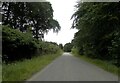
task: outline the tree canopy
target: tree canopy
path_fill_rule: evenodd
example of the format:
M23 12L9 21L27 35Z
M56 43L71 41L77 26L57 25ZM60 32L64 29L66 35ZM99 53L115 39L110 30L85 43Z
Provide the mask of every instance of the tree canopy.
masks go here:
M77 11L73 14L72 19L74 19L73 23L72 28L74 28L78 29L78 32L75 34L74 39L74 43L75 47L79 50L79 53L83 54L90 57L103 59L108 60L116 60L116 56L119 60L119 53L118 49L120 49L120 3L104 2L97 3L95 2L87 2L81 3L83 2L77 2L79 3L75 6L77 9Z
M9 25L13 28L18 29L23 32L27 32L26 31L30 26L32 31L33 37L38 38L36 39L42 38L44 37L44 33L48 32L49 30L53 29L54 32L58 32L60 29L61 28L57 20L53 19L53 10L51 4L48 2L3 2L2 7L3 12L2 15L2 19L3 25Z
M73 47L72 43L67 43L63 46L65 47L63 48L65 52L71 52L72 47Z
M63 51L63 44L59 44L59 46Z

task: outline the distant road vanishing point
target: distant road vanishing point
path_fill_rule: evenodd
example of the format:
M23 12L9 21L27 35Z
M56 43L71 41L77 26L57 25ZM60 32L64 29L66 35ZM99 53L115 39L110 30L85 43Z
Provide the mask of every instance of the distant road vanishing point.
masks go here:
M64 54L53 61L53 62L46 67L41 71L32 76L31 78L26 81L118 81L118 76L112 74L96 66L85 61L73 56L72 54L68 53L62 53Z

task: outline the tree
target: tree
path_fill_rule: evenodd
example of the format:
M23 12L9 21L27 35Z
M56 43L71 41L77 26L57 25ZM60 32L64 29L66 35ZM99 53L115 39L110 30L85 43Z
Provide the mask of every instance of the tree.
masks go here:
M77 6L76 4L77 11L73 14L72 19L74 19L73 23L72 28L75 28L79 30L75 35L74 38L74 44L79 51L80 53L82 49L82 51L84 55L94 58L96 58L108 60L114 60L113 55L114 54L110 53L111 48L113 51L114 46L113 45L113 41L115 41L114 44L116 41L116 46L117 44L119 48L119 43L114 39L117 37L119 39L118 35L115 35L120 33L120 11L119 13L120 7L120 3L105 3L101 2L101 3L87 2L81 3L83 2L78 2ZM116 56L120 53L118 52L117 51L115 56Z
M64 46L64 51L67 52L71 52L71 50L73 46L71 43L66 43Z
M59 44L59 46L62 50L63 49L63 45L61 44Z
M32 31L33 37L37 38L35 39L44 38L44 33L48 32L49 30L53 29L54 32L58 32L60 29L61 28L57 20L53 19L53 10L50 3L48 2L38 2L40 3L36 2L3 2L2 7L3 11L2 16L3 14L2 19L3 25L10 25L11 27L16 29L16 28L23 32L27 32L25 31L29 28L27 27L32 27Z
M25 26L28 20L27 21L28 10L25 3L21 2L22 3L18 2L3 2L2 7L3 12L2 15L2 19L3 25L9 25L13 28L18 28L22 31L25 31L26 30L26 26Z

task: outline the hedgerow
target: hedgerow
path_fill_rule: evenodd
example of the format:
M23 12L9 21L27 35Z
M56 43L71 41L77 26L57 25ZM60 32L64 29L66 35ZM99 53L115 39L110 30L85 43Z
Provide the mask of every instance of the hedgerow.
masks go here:
M2 51L3 49L2 53L3 51L2 56L3 62L7 62L6 63L15 61L17 60L30 59L34 56L45 54L50 53L54 53L58 51L59 49L59 47L58 46L53 44L49 42L44 42L40 40L38 40L34 38L33 38L31 34L26 32L22 32L16 29L11 29L11 28L7 26L3 26L2 29L3 27L2 34L2 41L3 47Z

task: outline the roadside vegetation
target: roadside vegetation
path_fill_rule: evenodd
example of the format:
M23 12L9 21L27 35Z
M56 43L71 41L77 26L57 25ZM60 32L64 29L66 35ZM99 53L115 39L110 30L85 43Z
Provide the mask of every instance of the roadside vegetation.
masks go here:
M72 15L73 23L72 27L74 30L74 28L78 30L78 31L79 32L75 33L74 38L71 42L74 46L73 47L73 51L75 50L77 50L77 55L84 59L88 61L96 64L97 65L98 65L104 69L114 73L118 73L118 69L120 66L120 60L119 62L120 56L119 57L120 53L120 11L119 13L120 7L120 3L104 2L106 3L100 2L101 3L89 2L83 2L79 1L75 7L76 7L76 12ZM76 51L72 54L76 54Z
M57 53L53 54L46 54L34 57L31 59L26 59L23 61L16 61L15 63L9 64L4 64L3 67L3 78L2 76L3 80L4 81L16 81L16 83L19 81L24 81L31 77L31 76L39 71L52 62L54 59L62 54L62 51L58 51Z
M43 68L53 60L62 54L62 50L59 45L55 42L50 42L44 41L44 34L48 32L48 31L52 29L54 33L55 32L58 32L60 29L61 28L57 20L53 19L53 10L51 4L48 2L4 2L2 4L2 48L2 77L3 81L22 81L27 79L33 75L35 73Z
M56 53L59 49L60 51L59 45L58 47L57 43L53 42L47 42L40 40L38 40L32 37L32 35L26 32L27 33L23 33L20 31L15 29L11 29L10 27L5 26L1 27L3 28L2 32L3 36L2 38L3 48L2 59L3 57L3 63L12 63L12 62L21 60L21 61L25 59L30 59L35 56L52 53Z
M79 54L77 49L73 48L71 53L75 56L86 61L95 65L105 70L106 71L110 72L116 75L120 76L120 72L119 74L120 69L120 68L119 68L115 65L110 63L110 62L103 60L105 61L98 59L93 59L89 57L82 55Z
M73 49L73 44L71 43L66 43L63 48L64 52L71 52L72 47Z
M1 57L2 53L2 25L0 23L0 62L2 62L1 59L2 61Z

